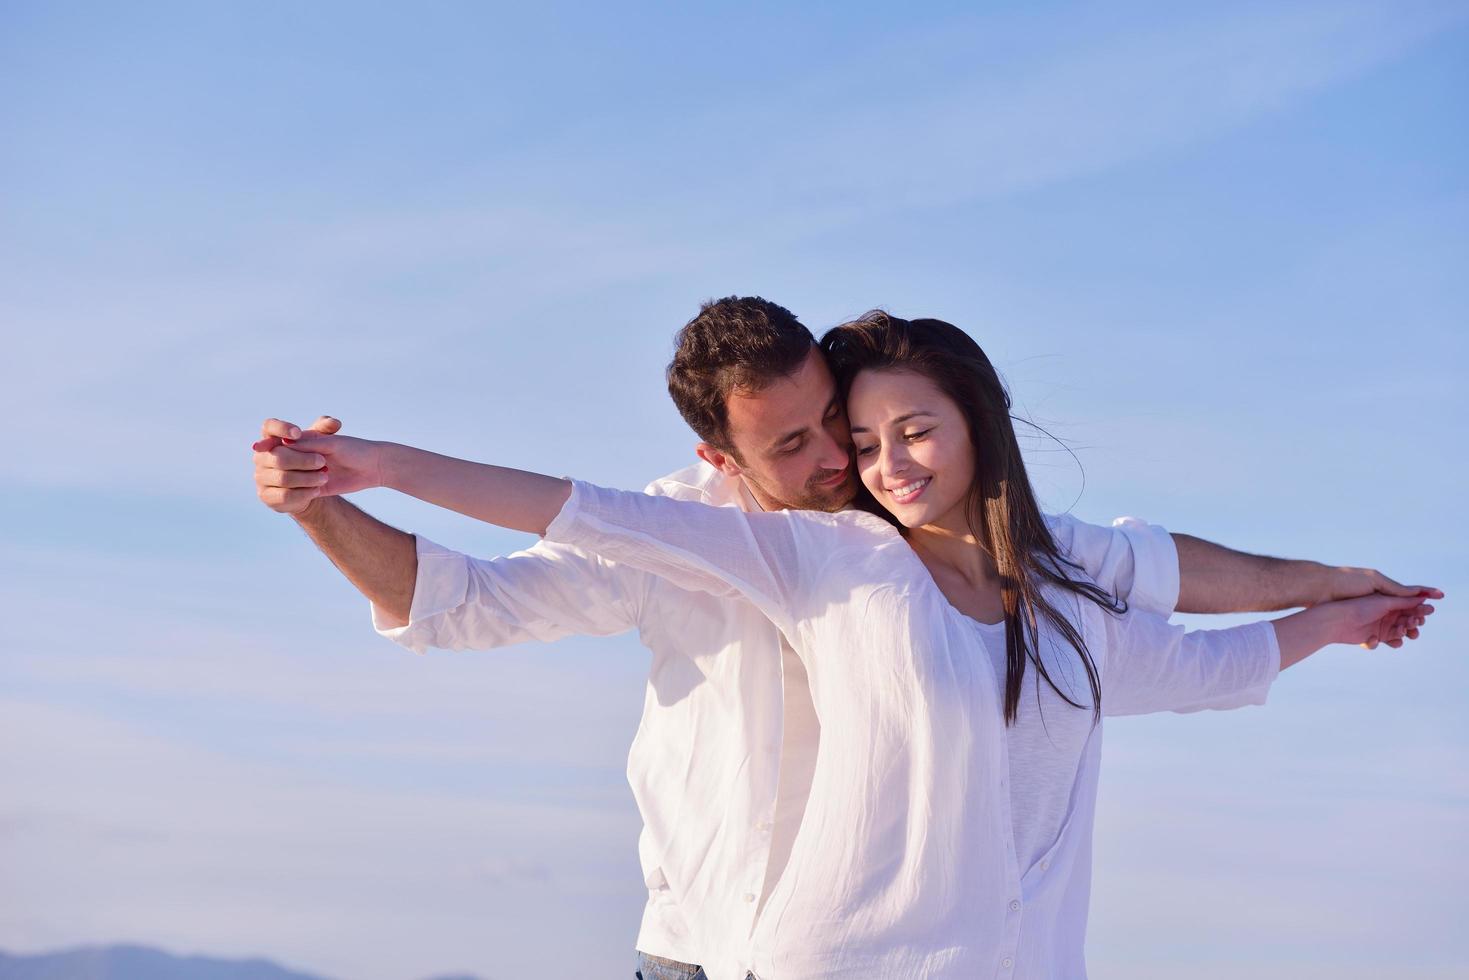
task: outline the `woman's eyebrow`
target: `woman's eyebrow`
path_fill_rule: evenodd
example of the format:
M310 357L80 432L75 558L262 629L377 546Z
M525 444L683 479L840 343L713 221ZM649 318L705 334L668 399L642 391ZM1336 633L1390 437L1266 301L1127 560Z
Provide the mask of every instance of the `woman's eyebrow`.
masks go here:
M894 425L898 425L904 422L920 416L937 417L934 413L926 411L920 410L901 415L892 420L889 424ZM849 431L854 434L859 432L864 433L871 432L868 428L860 426L853 426Z

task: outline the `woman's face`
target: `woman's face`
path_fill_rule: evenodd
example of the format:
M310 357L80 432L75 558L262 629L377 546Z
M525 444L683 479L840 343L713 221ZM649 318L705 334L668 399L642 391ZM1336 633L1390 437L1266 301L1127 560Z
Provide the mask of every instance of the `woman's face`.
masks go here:
M925 376L906 370L864 370L855 377L848 396L848 409L859 476L873 496L905 526L911 528L931 524L967 533L964 505L975 473L975 458L968 427L956 404Z

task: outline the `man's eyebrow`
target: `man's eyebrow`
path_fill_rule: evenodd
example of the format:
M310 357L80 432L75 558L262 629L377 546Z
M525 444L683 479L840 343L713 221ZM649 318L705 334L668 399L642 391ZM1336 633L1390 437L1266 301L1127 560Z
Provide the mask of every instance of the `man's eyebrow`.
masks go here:
M902 415L892 420L889 424L894 425L898 425L904 422L920 416L925 416L937 418L935 414L927 411L919 410ZM871 431L865 427L855 426L850 429L851 433L867 433Z

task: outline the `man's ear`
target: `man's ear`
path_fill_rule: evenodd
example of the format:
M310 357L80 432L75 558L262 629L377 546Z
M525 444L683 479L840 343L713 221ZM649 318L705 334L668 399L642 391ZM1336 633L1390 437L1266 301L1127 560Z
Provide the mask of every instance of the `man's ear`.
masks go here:
M734 459L732 454L717 448L707 443L701 442L696 445L695 450L697 456L724 474L731 477L741 476L742 468Z

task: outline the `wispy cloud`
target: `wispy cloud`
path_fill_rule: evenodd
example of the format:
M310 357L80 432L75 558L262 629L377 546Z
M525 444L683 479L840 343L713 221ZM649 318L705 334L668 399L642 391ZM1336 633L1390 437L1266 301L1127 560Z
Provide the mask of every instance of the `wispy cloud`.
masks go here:
M318 374L323 401L350 398L342 382L392 392L405 364L421 363L428 374L450 370L444 349L489 356L508 324L586 315L615 290L732 275L773 251L795 257L814 236L870 220L1044 187L1132 164L1235 130L1361 75L1464 21L1463 4L1268 6L1113 23L1093 14L1084 37L1058 12L1016 25L1000 19L966 18L945 34L919 33L828 58L792 93L727 104L693 117L645 121L611 135L580 130L498 159L503 183L465 186L451 206L412 199L324 222L273 219L235 228L213 257L155 241L152 260L120 255L112 273L103 262L87 269L88 289L71 289L77 271L25 266L5 283L9 320L24 325L9 345L12 370L0 408L40 413L90 450L37 458L19 475L36 484L150 483L149 442L165 434L224 444L238 418L293 399L305 373ZM509 347L531 364L548 352L520 338ZM661 347L673 323L649 324ZM579 186L610 188L587 197ZM1036 42L1045 27L1056 40Z

